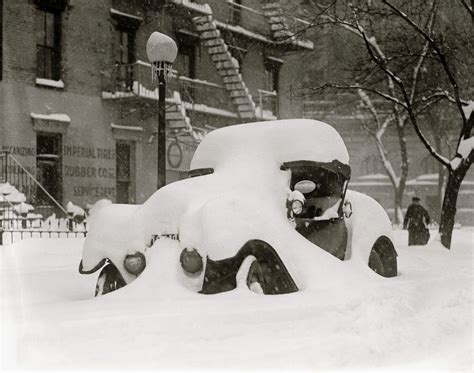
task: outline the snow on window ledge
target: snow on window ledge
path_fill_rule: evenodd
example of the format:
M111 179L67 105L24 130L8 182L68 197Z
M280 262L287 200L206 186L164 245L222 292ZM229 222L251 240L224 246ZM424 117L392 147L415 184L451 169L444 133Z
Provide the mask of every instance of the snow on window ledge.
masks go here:
M46 86L55 88L64 89L64 82L61 80L55 80L40 78L36 78L35 82L37 86L38 85Z
M113 15L115 15L130 18L140 22L143 21L143 17L120 11L116 9L112 8L110 8L110 13Z
M41 114L33 113L34 112L30 113L32 119L44 120L55 121L61 122L70 123L71 121L70 117L66 114L59 113L53 114Z
M133 126L119 125L112 123L111 122L110 127L114 130L121 130L139 132L143 132L145 131L143 127L139 126Z

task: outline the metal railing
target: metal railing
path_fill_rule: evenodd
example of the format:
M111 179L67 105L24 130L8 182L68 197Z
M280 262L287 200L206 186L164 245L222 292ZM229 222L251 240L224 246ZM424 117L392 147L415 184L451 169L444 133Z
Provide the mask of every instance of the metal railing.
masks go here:
M226 22L233 25L240 26L250 31L256 32L268 37L271 36L271 30L264 14L261 10L254 9L235 2L231 0L227 0L228 11Z
M204 111L208 108L221 109L231 112L235 111L234 107L228 92L224 87L214 83L191 78L183 76L179 76L179 78L171 80L171 88L180 91L182 101L191 104L191 110L196 111Z
M289 32L298 40L306 40L307 38L307 31L310 25L310 22L294 17L285 17L285 23Z
M8 183L15 187L19 192L24 194L29 204L36 205L41 208L67 216L67 212L61 205L41 184L29 170L25 167L8 151L0 151L0 183Z
M58 219L53 216L44 220L42 217L38 216L31 217L19 216L12 211L3 210L3 215L0 215L0 245L8 244L20 240L27 238L77 238L86 237L87 233L87 228L86 221L78 222L71 218L62 218Z
M103 97L116 98L121 98L133 96L154 99L158 99L158 91L156 83L153 83L151 79L151 65L144 62L139 61L133 64L127 64L115 65L110 69L108 73L104 73L102 83ZM201 110L206 110L205 106L235 112L230 96L224 87L214 83L182 76L176 76L168 80L167 85L167 98L172 98L174 90L179 92L183 101L193 105L192 109Z
M102 91L117 95L117 97L125 96L128 94L138 94L143 93L147 90L153 93L157 87L152 81L151 74L151 65L141 61L137 61L136 63L128 64L116 64L102 72ZM141 93L137 83L140 83L142 89Z

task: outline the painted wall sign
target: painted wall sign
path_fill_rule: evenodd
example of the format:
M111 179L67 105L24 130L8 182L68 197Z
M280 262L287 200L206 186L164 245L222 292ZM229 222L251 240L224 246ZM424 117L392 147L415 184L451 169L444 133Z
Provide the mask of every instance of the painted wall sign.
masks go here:
M78 146L64 145L62 150L63 150L63 157L83 158L92 159L96 159L115 160L115 149L100 148L86 147Z
M64 165L64 176L67 177L93 178L106 178L115 179L115 168L93 167L80 166Z
M108 198L114 200L115 198L115 187L92 186L89 185L85 186L73 186L73 197L87 197L96 199L101 198Z
M29 156L36 156L36 149L32 147L12 146L5 146L6 145L2 146L2 151L9 151L12 155Z

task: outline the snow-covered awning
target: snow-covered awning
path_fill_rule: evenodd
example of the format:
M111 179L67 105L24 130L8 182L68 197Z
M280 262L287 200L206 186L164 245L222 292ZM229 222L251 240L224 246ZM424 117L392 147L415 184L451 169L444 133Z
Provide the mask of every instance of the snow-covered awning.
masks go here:
M61 133L65 133L71 121L69 115L62 113L44 114L40 114L32 112L30 115L33 121L33 127L35 131L54 132Z

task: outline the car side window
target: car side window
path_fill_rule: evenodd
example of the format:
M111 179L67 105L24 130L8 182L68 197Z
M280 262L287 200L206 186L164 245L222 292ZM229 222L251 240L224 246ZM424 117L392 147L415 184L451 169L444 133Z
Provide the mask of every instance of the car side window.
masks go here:
M214 169L212 168L201 168L199 169L190 170L188 174L188 175L190 178L212 174L214 173Z

